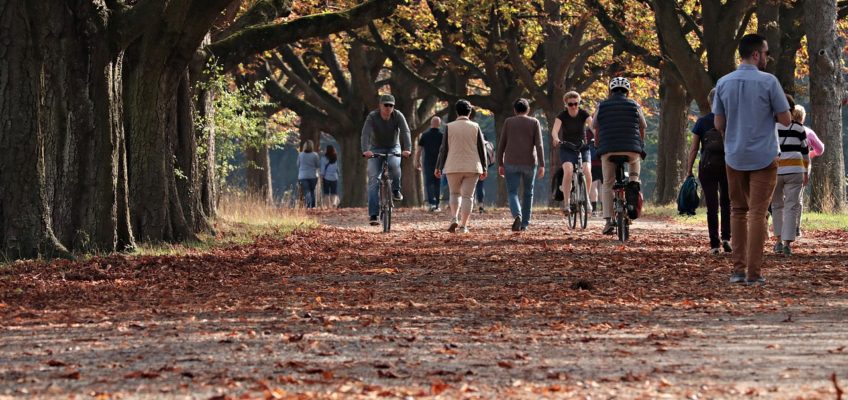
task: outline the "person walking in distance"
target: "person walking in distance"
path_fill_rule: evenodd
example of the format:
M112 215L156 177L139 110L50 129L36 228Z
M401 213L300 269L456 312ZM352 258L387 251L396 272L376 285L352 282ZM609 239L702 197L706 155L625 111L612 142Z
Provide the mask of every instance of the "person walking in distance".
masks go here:
M560 113L556 118L551 132L552 146L559 148L559 157L562 164L563 176L561 188L563 195L563 212L567 217L570 213L569 202L574 170L574 166L578 161L578 152L582 159L582 166L587 184L592 182L591 158L589 149L581 150L585 142L585 131L587 124L591 126L592 120L591 115L580 106L581 102L580 94L574 91L570 91L564 95L563 100L566 105L566 110Z
M401 152L402 157L408 157L411 153L411 139L410 130L403 114L394 108L396 99L390 94L381 95L379 109L370 112L365 121L361 134L361 148L363 156L367 158L368 190L368 203L369 223L374 226L379 225L378 217L379 207L379 178L382 171L382 159L373 157L373 153L390 154ZM400 159L396 157L389 157L384 161L388 163L392 184L393 199L400 202L403 198L401 191L401 172Z
M797 225L801 211L801 194L803 187L808 184L810 168L809 145L804 127L797 121L793 120L788 126L778 123L776 125L780 149L777 173L777 180L771 205L773 218L773 225L776 242L774 246L774 252L786 255L791 255L791 244L796 239ZM790 109L794 109L794 100L787 94L787 99Z
M298 156L297 160L298 172L298 178L302 193L304 194L305 204L306 208L314 208L316 204L315 191L319 175L320 165L320 160L319 156L314 150L314 145L312 140L308 140L302 145L302 150Z
M825 147L824 143L820 140L815 132L807 126L804 126L805 131L809 145L809 156L811 164L813 159L823 154ZM792 120L797 122L802 125L805 123L806 111L802 105L796 104L791 113L792 115ZM801 215L803 214L804 192L806 191L802 189L799 201L800 210L797 215L796 230L796 238L801 236Z
M324 155L321 160L321 166L320 175L322 179L322 190L324 197L324 206L330 208L335 208L339 205L338 189L339 169L338 157L334 146L328 144Z
M499 175L505 177L508 194L508 201L513 220L511 227L512 231L527 230L531 218L535 179L543 177L545 164L540 122L537 119L529 116L529 103L526 99L520 98L513 105L515 116L506 119L498 142L496 156ZM523 185L523 200L519 202L518 190Z
M723 140L719 131L715 129L714 120L715 115L711 112L699 118L692 129L693 136L688 161L689 176L693 176L693 171L695 159L700 149L700 159L698 177L704 194L707 210L707 217L710 247L709 254L718 254L722 248L726 252L731 252L732 248L729 241L731 236L730 213L730 202L726 169L724 159ZM707 100L711 107L715 93L715 89L711 89ZM719 224L719 207L721 212L720 227Z
M440 202L441 180L434 175L435 171L443 136L439 128L441 125L441 119L435 115L430 122L430 129L423 133L418 141L418 145L414 159L416 169L422 171L423 166L423 178L426 198L429 205L429 212L435 212L441 211L439 206Z
M451 220L448 231L454 234L458 227L461 233L468 233L468 223L474 201L474 192L478 179L486 179L488 163L484 145L485 140L479 125L469 119L473 107L467 100L459 100L455 105L455 110L458 116L456 120L446 125L436 169L434 173L437 178L441 178L442 174L447 176L450 195Z
M724 133L725 158L731 207L731 241L733 266L730 281L734 283L746 283L750 285L762 285L766 282L762 274L764 246L767 236L767 211L776 185L779 149L775 120L786 127L791 123L789 105L777 78L770 74L762 71L766 66L769 53L769 45L764 37L756 34L747 34L739 41L738 50L741 62L736 71L727 74L718 81L712 107L716 128Z
M625 77L614 77L609 84L609 97L598 105L593 121L594 128L596 133L597 153L602 162L603 184L602 198L603 204L603 215L606 221L602 234L613 234L614 226L612 221L613 195L612 187L616 176L616 165L608 159L615 155L627 156L629 160L628 166L629 180L637 185L640 181L641 156L644 148L644 136L647 125L641 108L638 103L627 97L632 85Z

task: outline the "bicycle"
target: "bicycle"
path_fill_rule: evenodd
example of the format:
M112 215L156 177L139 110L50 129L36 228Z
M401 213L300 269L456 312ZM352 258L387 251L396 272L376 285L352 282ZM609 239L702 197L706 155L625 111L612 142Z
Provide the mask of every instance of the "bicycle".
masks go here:
M392 156L396 157L400 157L401 155L397 153L373 153L372 158L381 158L382 170L380 177L380 186L378 191L380 199L380 219L382 224L383 232L386 233L390 232L392 220L392 211L394 207L393 201L394 201L391 189L392 181L389 171L388 161L388 157Z
M588 200L588 192L586 180L583 170L583 165L582 154L584 150L589 148L585 145L578 147L570 143L562 142L559 146L565 146L570 149L577 148L577 163L573 163L574 172L572 175L572 181L568 206L570 211L567 220L569 228L574 229L580 220L581 229L585 229L588 224L589 205Z
M614 195L612 213L613 211L613 222L617 233L618 239L622 242L626 242L629 238L629 228L631 220L628 210L628 205L626 193L628 175L625 171L624 164L629 163L630 157L623 155L614 155L609 157L609 161L615 164L615 179L612 190ZM630 205L631 208L636 205Z

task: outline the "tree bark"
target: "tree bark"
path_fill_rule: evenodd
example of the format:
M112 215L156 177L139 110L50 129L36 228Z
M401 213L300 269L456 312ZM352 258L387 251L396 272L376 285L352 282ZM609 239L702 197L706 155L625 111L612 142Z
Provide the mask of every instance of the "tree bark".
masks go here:
M837 7L836 0L807 0L805 6L805 26L807 34L810 74L810 94L812 126L831 150L816 159L813 168L810 204L813 210L828 212L840 212L846 209L846 191L843 149L841 101L845 98L841 56L844 43L838 36L836 24Z
M360 136L358 135L340 135L336 136L340 146L341 162L340 175L341 183L343 187L343 195L340 200L340 207L357 207L367 204L367 181L366 160L362 157L362 153L360 147Z
M247 192L256 199L262 201L267 204L273 204L271 175L270 166L270 161L268 147L264 146L248 146L245 150L247 165L246 179L247 183Z
M6 258L26 258L41 256L71 256L54 235L51 226L51 217L47 202L43 148L45 139L39 116L40 93L44 90L42 80L44 66L40 61L37 51L39 32L32 29L38 16L23 2L12 0L0 0L0 54L6 66L0 70L0 245L0 250Z
M687 123L686 116L690 102L682 83L676 79L675 74L669 72L668 67L661 69L660 99L661 107L657 155L656 184L654 199L657 204L667 204L676 200L678 188L683 178L687 161L686 130Z

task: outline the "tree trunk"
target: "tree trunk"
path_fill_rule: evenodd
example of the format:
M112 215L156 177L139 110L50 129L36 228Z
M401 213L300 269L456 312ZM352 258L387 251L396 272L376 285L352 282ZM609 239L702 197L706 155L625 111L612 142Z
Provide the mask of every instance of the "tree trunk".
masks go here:
M840 212L845 210L846 193L842 136L841 102L844 97L844 80L841 73L842 65L841 55L844 44L837 36L836 23L836 0L807 0L805 6L805 29L807 33L810 74L810 97L812 126L831 150L818 157L813 167L811 195L810 201L812 210L828 212Z
M660 90L661 106L658 146L657 152L656 185L654 193L654 201L658 204L667 204L676 200L677 191L682 180L687 160L686 132L688 104L687 94L681 82L667 69L662 69Z
M32 30L39 17L29 10L24 2L12 0L0 0L0 49L5 65L0 71L0 237L1 251L6 258L26 258L40 256L70 256L51 230L51 218L47 202L43 148L45 139L39 116L40 93L43 89L43 65L37 53L37 31Z
M247 185L247 192L257 199L269 204L273 204L270 164L269 152L267 146L260 146L258 147L248 146L245 150L247 165L246 177Z
M336 135L340 148L339 150L341 163L340 176L343 195L340 201L340 207L360 207L367 204L367 180L366 161L362 156L360 145L360 134Z
M208 90L204 89L199 89L196 96L197 100L196 110L203 123L202 127L198 128L196 132L197 141L205 148L204 156L200 163L200 173L201 177L200 188L200 196L201 208L204 214L209 218L215 218L217 211L217 200L216 153L216 137L215 125L212 121L214 114L213 102L214 94ZM195 83L195 87L199 86Z
M498 179L497 194L497 206L502 207L507 206L507 190L505 180L498 175L497 169L502 164L498 162L492 167L496 169L490 174ZM495 145L500 142L500 138L505 120L512 115L502 111L494 113L494 121L496 136L496 141Z

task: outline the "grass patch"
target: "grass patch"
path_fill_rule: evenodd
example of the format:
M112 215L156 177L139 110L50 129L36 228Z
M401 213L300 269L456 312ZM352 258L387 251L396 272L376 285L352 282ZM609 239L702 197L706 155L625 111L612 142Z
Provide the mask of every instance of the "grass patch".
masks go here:
M202 233L198 235L198 240L176 244L141 244L135 253L139 255L173 255L184 254L190 251L202 251L231 245L252 243L257 237L265 235L280 236L285 236L297 229L311 229L318 226L317 222L300 209L279 208L248 196L242 195L228 195L223 198L219 204L217 217L211 221L215 233Z
M801 217L801 226L803 230L839 230L848 231L848 214L844 213L838 214L833 214L804 211ZM661 206L653 204L645 204L643 211L643 215L664 219L670 219L680 224L699 225L706 225L706 207L700 207L696 210L697 214L694 216L682 216L678 214L676 204L672 204Z

